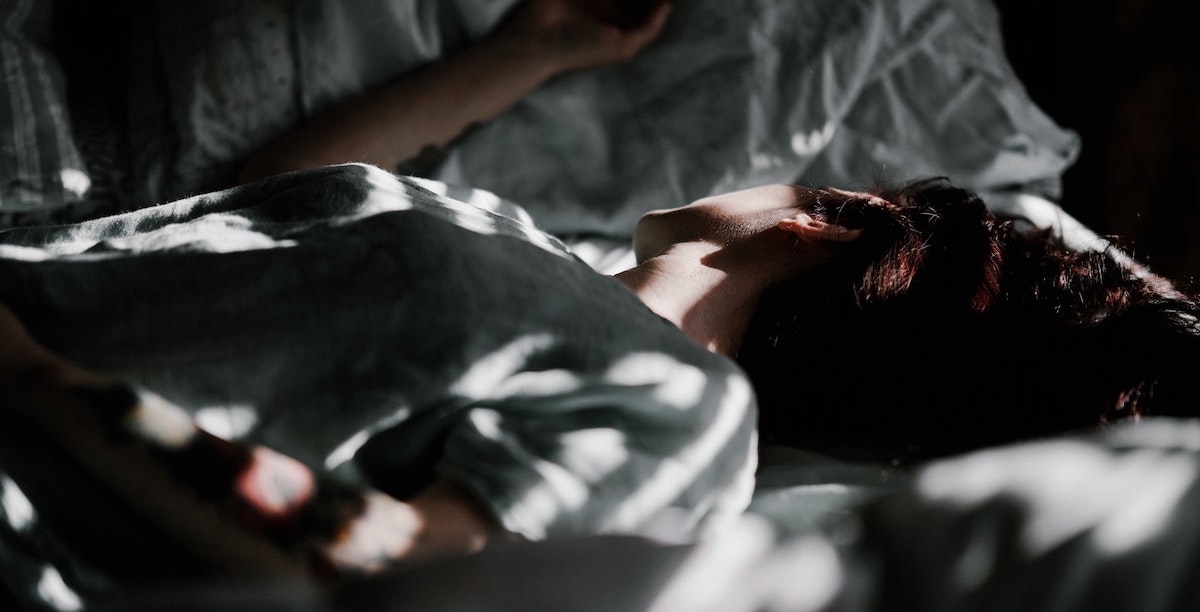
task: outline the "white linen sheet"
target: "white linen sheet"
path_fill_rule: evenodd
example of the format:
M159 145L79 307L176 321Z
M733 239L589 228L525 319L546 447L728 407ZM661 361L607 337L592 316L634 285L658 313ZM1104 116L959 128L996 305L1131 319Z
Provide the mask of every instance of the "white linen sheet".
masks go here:
M1079 145L1077 135L1054 124L1030 99L1004 56L997 13L990 0L690 0L678 3L662 36L631 63L564 75L545 84L500 117L469 132L427 176L451 184L481 188L524 206L543 228L558 235L601 235L627 239L638 217L649 209L678 206L708 195L771 182L794 182L855 188L940 174L978 192L1016 190L1055 200L1061 173L1074 161ZM131 112L135 152L146 201L159 202L226 186L241 159L289 124L323 111L336 101L392 79L486 33L514 0L266 0L254 3L214 0L199 5L157 1L146 31L134 31L134 41L157 61L139 60L130 71L137 77Z
M672 545L622 535L498 545L473 556L318 589L304 584L221 581L145 589L111 610L157 610L355 612L410 609L441 612L541 610L564 612L877 612L892 610L936 610L940 612L1149 612L1197 609L1200 591L1193 572L1200 555L1200 422L1164 418L1117 426L1102 434L1083 434L989 449L932 463L801 531L783 532L754 512L726 531L696 544ZM858 481L875 466L822 463L812 456L803 461L811 483L821 479L811 475L859 472Z
M118 610L481 610L527 609L731 612L755 610L1185 610L1200 599L1190 575L1200 554L1200 423L1155 420L1097 437L1066 437L953 458L914 474L876 465L848 465L825 457L787 452L768 455L746 521L700 545L670 546L648 540L604 537L501 546L475 557L332 588L213 582L143 590ZM640 213L740 187L775 181L859 187L937 173L978 191L995 211L1027 213L1037 225L1057 228L1079 248L1103 248L1107 244L1056 206L1059 177L1078 155L1078 138L1049 120L1028 97L1004 56L995 9L988 0L681 0L663 38L632 64L556 79L499 119L462 139L424 185L464 184L484 190L448 194L519 217L518 201L536 223L557 233L584 260L603 272L620 271L633 263L628 234ZM379 82L487 31L516 0L303 0L293 12L288 1L221 2L233 22L241 6L246 33L271 21L291 33L276 32L248 46L219 48L219 38L183 18L157 40L166 50L166 94L140 91L138 155L150 198L166 199L172 188L190 194L288 120L318 112L340 96ZM79 566L54 535L34 528L41 518L0 456L0 565L8 578L28 586L29 609L78 610L78 584L102 589L104 579ZM249 109L222 105L247 102L216 60L233 56L255 63L261 79L289 78L287 91L267 87ZM212 70L172 70L202 48Z

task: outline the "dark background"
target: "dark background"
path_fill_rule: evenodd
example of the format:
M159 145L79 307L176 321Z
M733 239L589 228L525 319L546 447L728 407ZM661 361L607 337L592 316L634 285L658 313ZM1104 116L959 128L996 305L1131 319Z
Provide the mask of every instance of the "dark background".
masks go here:
M1082 148L1079 158L1064 174L1062 206L1071 214L1102 235L1116 235L1130 251L1157 272L1178 280L1200 278L1200 32L1186 7L1196 8L1195 0L997 0L1007 55L1033 100L1061 126L1079 133Z

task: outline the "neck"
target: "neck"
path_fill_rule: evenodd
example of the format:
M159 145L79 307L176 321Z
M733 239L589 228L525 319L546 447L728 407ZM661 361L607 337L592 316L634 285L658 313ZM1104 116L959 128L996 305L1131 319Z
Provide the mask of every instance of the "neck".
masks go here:
M708 265L714 250L710 245L690 243L673 247L671 251L640 263L633 268L613 276L631 289L652 311L675 324L693 341L711 351L732 357L736 352L757 305L758 298L763 288L763 279L748 271L725 269Z

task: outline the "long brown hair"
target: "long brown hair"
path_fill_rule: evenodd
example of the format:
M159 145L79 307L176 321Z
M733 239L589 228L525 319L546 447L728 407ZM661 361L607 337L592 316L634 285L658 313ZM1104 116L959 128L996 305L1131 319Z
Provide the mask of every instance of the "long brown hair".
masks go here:
M877 192L882 198L844 201L813 211L814 216L865 231L846 256L817 273L776 286L764 296L737 357L755 385L760 403L760 435L763 442L794 445L854 457L905 461L942 456L983 446L1096 427L1112 421L1152 414L1200 414L1200 386L1193 382L1200 359L1200 301L1114 251L1080 251L1067 248L1051 230L1035 230L1026 220L997 218L976 195L937 177Z

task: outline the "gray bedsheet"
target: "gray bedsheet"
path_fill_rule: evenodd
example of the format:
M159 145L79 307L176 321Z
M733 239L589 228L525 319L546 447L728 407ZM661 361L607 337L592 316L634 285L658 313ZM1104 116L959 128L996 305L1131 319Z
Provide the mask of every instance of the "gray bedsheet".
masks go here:
M1200 588L1193 575L1200 558L1200 421L1150 418L1097 434L1070 436L986 450L933 463L880 489L805 529L785 534L774 521L753 513L718 536L695 544L669 545L635 537L607 536L495 546L476 556L389 573L320 590L305 585L228 583L188 585L144 591L113 610L261 610L316 611L419 610L440 612L534 610L565 612L818 612L936 611L940 612L1077 611L1151 612L1198 609ZM859 483L865 467L830 463L818 469L827 475L859 473L849 479ZM810 486L817 463L812 455L797 463L799 486Z

